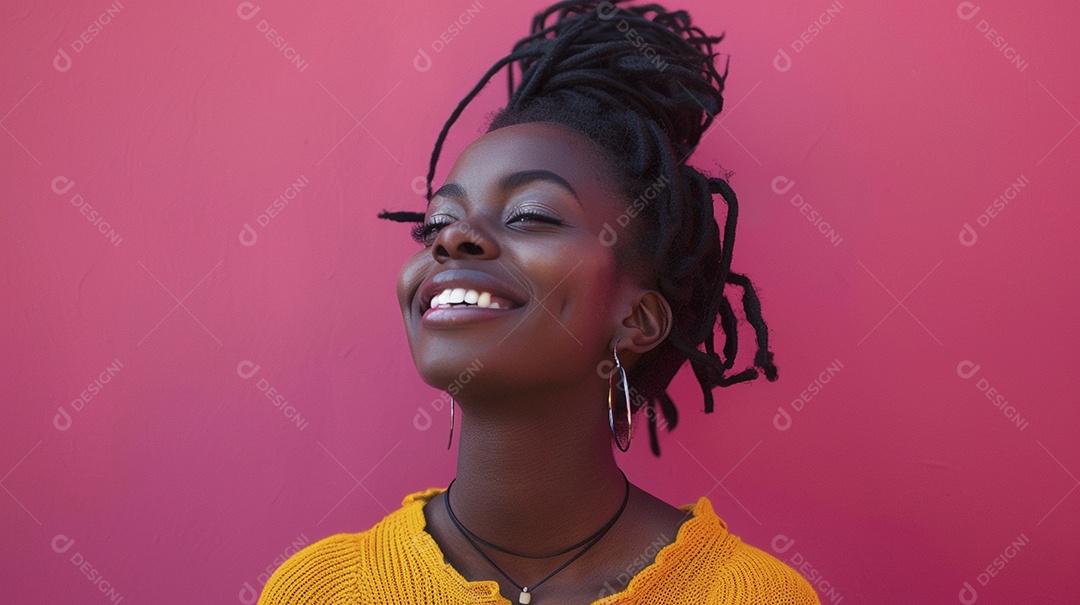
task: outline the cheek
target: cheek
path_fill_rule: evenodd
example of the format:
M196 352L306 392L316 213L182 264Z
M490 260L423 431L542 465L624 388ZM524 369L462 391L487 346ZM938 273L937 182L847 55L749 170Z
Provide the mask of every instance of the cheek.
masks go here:
M579 303L586 306L590 319L595 320L605 318L610 314L614 299L617 294L616 289L615 275L607 266L595 268L585 280L587 285L582 287L578 297L582 299Z
M577 265L573 272L559 287L564 310L568 320L578 323L585 323L598 328L609 319L617 291L618 277L617 268L608 248L601 250L576 251L570 258L577 259L564 270L564 272Z
M430 253L426 249L418 252L413 255L404 262L398 276L396 288L399 303L403 309L407 308L411 303L413 294L419 286L423 278L423 271L425 264L425 259L428 258Z

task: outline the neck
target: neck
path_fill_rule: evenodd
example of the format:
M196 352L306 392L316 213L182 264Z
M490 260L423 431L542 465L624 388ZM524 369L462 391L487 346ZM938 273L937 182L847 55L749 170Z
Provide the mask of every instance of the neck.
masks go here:
M595 393L585 397L560 397L547 394L533 402L516 395L512 406L503 401L471 401L462 417L457 474L449 494L454 513L463 525L478 537L516 553L536 555L556 552L588 536L605 524L617 511L626 491L625 481L614 459L606 408L596 403Z

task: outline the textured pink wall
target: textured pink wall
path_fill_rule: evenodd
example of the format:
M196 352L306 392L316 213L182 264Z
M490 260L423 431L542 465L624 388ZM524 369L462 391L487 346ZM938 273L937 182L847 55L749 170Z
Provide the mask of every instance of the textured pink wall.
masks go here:
M480 75L521 36L540 2L345 3L221 2L5 2L2 9L0 119L3 403L0 427L0 580L6 603L249 603L277 563L297 546L335 533L366 530L414 490L447 485L455 457L444 449L448 411L413 371L393 290L398 266L414 248L406 227L374 218L379 209L421 209L415 186L443 120ZM1080 9L1071 2L771 2L682 2L706 31L728 31L721 50L732 56L726 111L693 160L704 169L728 171L742 203L734 267L759 283L782 379L718 390L718 412L707 417L688 373L676 380L683 421L653 460L644 439L621 458L630 478L676 506L707 494L735 533L800 568L827 603L1077 603L1080 502L1076 395L1077 323L1076 165L1080 159L1080 45L1074 33ZM501 77L454 130L437 181L506 93ZM420 408L432 418L431 431L413 425Z

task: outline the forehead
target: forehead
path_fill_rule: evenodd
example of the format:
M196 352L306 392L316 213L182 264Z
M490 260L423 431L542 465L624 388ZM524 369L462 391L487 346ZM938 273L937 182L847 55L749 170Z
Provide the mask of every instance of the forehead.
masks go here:
M606 194L612 191L611 170L601 148L585 136L567 127L555 123L537 122L507 126L486 134L469 145L457 159L447 178L447 182L460 184L467 189L481 187L508 173L526 170L548 170L564 178L581 194Z

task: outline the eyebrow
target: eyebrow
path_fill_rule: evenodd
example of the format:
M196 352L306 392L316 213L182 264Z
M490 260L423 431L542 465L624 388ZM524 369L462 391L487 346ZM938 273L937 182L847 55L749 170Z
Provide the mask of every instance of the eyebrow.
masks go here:
M498 183L499 190L504 193L508 192L533 182L541 181L556 184L569 192L580 205L580 199L574 188L562 177L550 171L537 169L539 170L528 170L515 172L505 176ZM432 198L439 196L468 199L463 187L456 183L447 183L434 192Z

